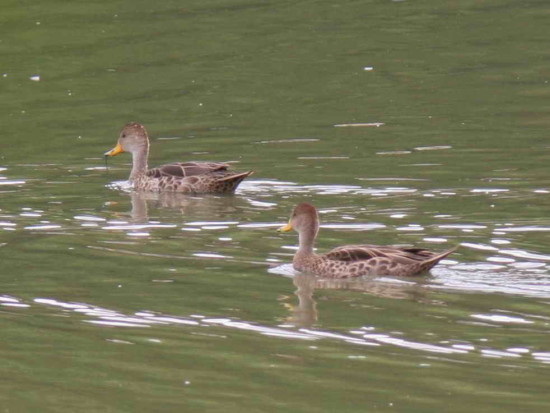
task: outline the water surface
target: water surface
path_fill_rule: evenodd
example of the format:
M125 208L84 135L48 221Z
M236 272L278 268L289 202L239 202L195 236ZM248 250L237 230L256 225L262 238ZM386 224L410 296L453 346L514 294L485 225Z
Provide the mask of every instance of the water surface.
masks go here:
M0 300L2 380L0 402L5 411L281 411L546 411L550 406L546 382L550 360L550 264L547 167L548 147L548 6L543 2L464 1L455 6L434 2L393 1L284 3L259 1L121 2L5 4L0 39L4 53L0 81L5 103L0 144ZM382 277L345 281L321 280L297 273L289 266L298 241L296 235L275 233L297 202L312 202L319 208L322 223L318 251L349 243L416 245L440 251L458 244L462 247L424 278L405 279ZM130 168L129 156L113 158L106 169L101 154L115 143L120 128L129 120L144 123L152 135L151 164L187 160L235 161L234 168L257 171L232 197L133 194L124 183Z

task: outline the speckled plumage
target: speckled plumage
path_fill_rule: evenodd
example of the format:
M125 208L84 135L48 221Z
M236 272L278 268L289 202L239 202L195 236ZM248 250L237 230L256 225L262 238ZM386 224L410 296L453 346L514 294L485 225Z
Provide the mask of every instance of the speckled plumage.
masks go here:
M349 245L338 247L324 254L316 254L313 250L313 245L319 229L318 215L315 207L307 203L303 203L295 207L289 223L279 230L285 232L294 229L299 233L299 248L293 259L293 265L296 270L315 274L319 276L330 278L345 278L369 275L412 276L427 272L442 259L453 252L456 248L440 253L435 253L424 249L414 248L402 248L390 246L362 245Z
M225 194L234 192L238 185L254 171L240 172L228 171L229 165L225 163L213 162L189 162L166 164L156 168L148 169L147 164L149 145L149 138L145 127L138 123L131 123L122 128L116 147L105 153L105 156L115 156L123 152L132 152L133 160L132 170L129 179L133 184L134 189L139 190L158 192L207 193Z
M209 162L186 162L163 165L157 168L149 169L145 174L138 177L134 180L134 188L138 190L144 190L156 192L208 193L233 193L242 180L252 174L252 171L242 172L234 172L228 170L229 164Z

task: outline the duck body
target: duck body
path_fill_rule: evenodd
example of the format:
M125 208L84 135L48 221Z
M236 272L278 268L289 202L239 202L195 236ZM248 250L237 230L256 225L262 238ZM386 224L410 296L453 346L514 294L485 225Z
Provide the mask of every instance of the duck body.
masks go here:
M105 153L105 156L115 156L123 152L130 152L133 158L132 169L129 179L135 190L158 192L173 192L199 194L204 193L226 194L233 193L240 183L254 171L241 172L229 171L229 164L216 162L181 162L168 164L150 169L147 166L149 147L149 138L145 127L138 123L131 123L122 128L116 147Z
M442 259L452 253L456 249L452 249L439 253L435 253L425 249L370 245L349 245L338 247L324 254L315 254L313 247L314 241L318 232L319 224L317 211L311 204L303 203L295 208L288 224L279 230L285 232L295 228L299 235L299 248L293 259L293 267L298 271L311 273L322 277L333 278L345 278L372 275L407 276L412 276L426 273Z
M156 168L148 169L144 175L139 176L133 180L134 189L156 192L206 193L233 193L239 184L247 177L252 174L252 171L242 172L243 173L228 171L229 165L224 163L204 162L184 162L178 163L167 164Z
M371 275L406 276L413 276L427 272L442 259L452 253L454 249L449 250L439 254L423 249L403 248L388 246L364 245L348 245L336 248L324 254L296 254L293 260L293 267L297 270L303 272L310 272L323 277L344 278Z

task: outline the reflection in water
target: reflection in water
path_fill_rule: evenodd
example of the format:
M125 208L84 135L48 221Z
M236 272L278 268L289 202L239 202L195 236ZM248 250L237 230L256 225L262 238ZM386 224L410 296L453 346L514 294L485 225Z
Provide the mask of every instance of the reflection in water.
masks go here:
M288 323L298 327L310 328L314 325L318 318L316 303L313 297L313 295L315 288L315 277L309 275L299 274L294 277L293 282L297 289L294 294L298 297L298 306L293 306L289 305L292 314L287 318Z
M440 289L467 292L501 293L531 297L550 298L549 268L545 263L524 261L519 262L506 260L493 256L486 259L497 263L487 262L458 263L451 260L443 260L440 266L431 270L432 278L417 277L406 279L391 277L362 277L352 280L316 279L307 281L313 287L307 287L306 281L301 278L306 276L295 271L290 263L268 269L270 273L296 278L295 283L298 288L297 295L303 289L311 288L326 289L340 289L360 291L376 296L397 299L408 299L426 303L429 290L434 289ZM515 255L523 258L528 253L524 251L514 250ZM530 258L539 257L539 254L529 254ZM545 261L548 257L544 254L541 259ZM511 253L508 249L499 253Z
M180 211L182 215L196 215L198 213L212 217L220 217L229 216L235 213L239 200L234 196L209 195L193 196L188 194L176 193L161 193L137 191L132 191L130 194L132 206L131 213L131 218L134 223L144 223L148 221L148 202L153 204L155 208L175 209Z
M132 207L131 212L131 221L137 224L142 224L148 222L148 212L147 201L145 197L138 192L131 192L130 194Z
M367 293L375 296L396 299L410 299L421 302L425 301L428 291L418 282L412 282L382 278L361 277L353 279L335 279L319 278L311 274L305 274L297 273L293 278L293 282L297 289L295 293L298 299L298 306L288 306L292 312L287 321L294 326L310 328L314 325L318 318L318 314L317 305L314 298L314 290L319 289L344 290L350 290Z

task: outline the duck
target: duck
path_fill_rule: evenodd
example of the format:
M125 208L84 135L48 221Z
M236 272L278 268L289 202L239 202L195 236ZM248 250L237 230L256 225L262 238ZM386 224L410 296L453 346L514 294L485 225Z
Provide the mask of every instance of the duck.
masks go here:
M404 248L392 246L362 245L348 245L337 247L323 254L314 253L314 245L319 229L319 217L316 208L308 203L301 203L294 208L288 224L278 229L279 232L297 231L299 238L299 247L293 259L293 266L295 270L313 274L326 278L346 278L370 275L383 276L413 276L426 273L440 261L456 250L456 247L440 253L436 253L425 249L417 248Z
M253 171L239 172L229 170L230 164L218 162L179 162L167 164L152 169L148 169L149 139L148 132L142 124L134 122L125 125L120 133L116 146L103 154L106 158L116 156L124 152L132 153L132 168L129 178L134 190L158 192L171 192L201 194L205 193L220 194L228 194L233 193L241 182L253 173Z

